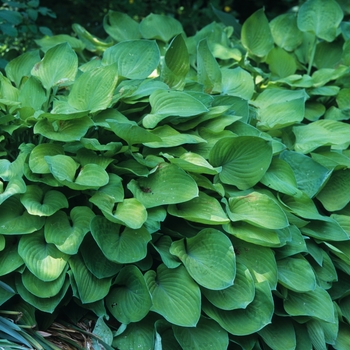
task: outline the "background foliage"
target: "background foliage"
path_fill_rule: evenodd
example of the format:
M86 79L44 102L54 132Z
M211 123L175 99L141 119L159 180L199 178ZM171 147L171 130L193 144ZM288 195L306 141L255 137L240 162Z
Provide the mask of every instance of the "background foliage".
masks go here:
M180 21L163 15L150 14L137 21L122 12L108 11L103 20L104 35L98 38L79 24L72 24L74 35L58 34L35 40L41 50L30 50L10 61L0 76L0 178L0 304L4 314L0 318L1 346L16 346L13 342L38 349L57 348L51 341L53 335L66 339L65 324L76 324L85 317L92 322L86 333L94 347L129 349L135 346L144 349L328 349L347 349L350 339L349 290L349 144L349 5L331 0L307 0L297 11L281 14L270 20L263 9L258 9L241 24L222 10L212 9L221 23L211 22L192 35L186 35Z

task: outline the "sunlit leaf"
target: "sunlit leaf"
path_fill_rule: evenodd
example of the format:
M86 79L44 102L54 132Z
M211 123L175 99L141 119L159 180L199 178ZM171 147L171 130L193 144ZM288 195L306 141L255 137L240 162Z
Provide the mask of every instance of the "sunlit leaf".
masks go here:
M256 56L261 57L266 56L273 46L273 39L269 25L269 24L263 9L259 9L259 10L253 13L243 24L241 37L243 46L252 54Z
M45 54L44 58L38 63L34 66L31 72L32 75L37 77L42 83L44 88L48 90L55 86L64 85L73 81L74 81L78 68L78 59L76 54L69 44L66 42L55 46L48 50Z
M340 23L343 17L343 12L341 8L338 3L334 0L309 0L302 5L299 10L297 22L298 26L301 31L306 31L314 33L318 37L327 41L333 41L336 36L336 30Z
M156 69L159 63L160 57L159 49L155 41L141 40L132 40L128 41L124 41L109 48L104 52L102 63L106 65L111 65L111 67L115 67L114 74L117 74L122 77L132 79L145 79ZM143 51L143 55L138 54ZM110 68L110 74L113 74Z

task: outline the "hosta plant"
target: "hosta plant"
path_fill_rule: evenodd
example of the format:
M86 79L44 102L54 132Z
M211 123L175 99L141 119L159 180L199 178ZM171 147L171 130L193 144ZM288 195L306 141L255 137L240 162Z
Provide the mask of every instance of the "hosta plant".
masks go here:
M164 16L151 14L138 23L123 13L108 12L103 23L108 38L95 38L78 24L72 26L77 36L58 35L37 40L41 50L28 52L10 62L0 80L0 122L1 126L0 279L14 291L0 289L0 308L24 313L19 323L48 326L58 317L78 320L88 312L95 317L95 346L120 349L327 349L347 349L350 342L350 150L350 79L350 37L349 6L342 0L308 0L294 13L282 14L269 22L262 9L252 14L242 26L232 17L216 12L223 23L212 23L191 37L186 36L180 23Z

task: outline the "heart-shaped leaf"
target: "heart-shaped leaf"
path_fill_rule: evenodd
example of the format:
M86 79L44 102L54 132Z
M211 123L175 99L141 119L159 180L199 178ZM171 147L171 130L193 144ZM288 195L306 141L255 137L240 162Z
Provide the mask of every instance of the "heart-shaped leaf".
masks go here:
M178 91L160 90L155 90L150 96L150 103L152 108L151 113L147 115L143 118L142 123L145 128L154 128L160 122L164 119L170 116L177 116L185 118L203 113L208 111L207 107L200 101L185 92Z
M245 309L253 300L255 295L255 286L253 278L247 267L241 263L237 262L236 267L236 274L234 284L225 289L221 290L212 290L204 288L201 289L205 297L216 307L223 310Z
M132 180L127 186L129 190L133 193L134 197L138 200L147 208L155 207L160 205L180 203L185 202L193 198L198 196L198 188L193 178L180 168L175 165L167 163L160 163L157 167L155 171L146 178L140 178L137 180Z
M189 201L175 205L170 205L168 208L168 213L174 216L183 218L187 220L204 224L213 225L220 225L231 222L230 221L220 204L215 198L209 196L203 192L199 192L199 196Z
M142 227L139 229L134 230L126 227L122 232L119 224L113 223L101 216L95 216L91 222L91 232L96 242L106 257L110 260L117 263L133 263L142 260L147 255L147 243L150 241L151 237L147 230Z
M64 194L58 191L54 190L50 190L44 193L43 189L37 185L28 185L25 193L20 198L22 205L27 209L28 213L32 215L45 216L49 217L59 210L64 208L68 208L68 201Z
M155 41L145 40L132 40L121 42L105 50L103 55L102 64L109 65L116 67L119 76L130 79L145 79L157 68L160 58L160 54L158 46ZM143 51L142 55L138 54Z
M155 14L152 13L145 17L141 22L139 26L139 29L143 38L150 39L156 39L160 40L164 42L169 42L174 36L183 32L183 29L181 23L175 19L171 17L163 15Z
M79 119L51 121L45 118L42 119L37 122L34 127L34 133L43 135L49 139L57 141L65 142L69 142L78 141L84 136L88 130L93 124L89 117L77 118Z
M206 39L202 39L198 44L197 49L197 68L198 82L202 84L205 92L210 93L220 93L222 89L221 82L222 84L222 76L221 71L219 65L210 50Z
M83 304L88 303L92 303L102 299L108 294L110 288L111 282L110 278L99 279L94 276L86 267L83 260L79 254L77 254L70 257L69 264L72 270L73 274L80 300Z
M240 336L249 335L260 330L265 326L271 322L272 317L274 310L272 295L267 281L263 282L257 283L255 287L256 291L254 300L244 309L240 309L228 311L222 310L215 307L207 301L204 301L202 307L205 313L211 318L218 322L220 326L232 334Z
M83 111L88 110L92 113L105 109L109 106L112 101L114 89L115 89L118 79L118 73L116 65L110 64L112 65L103 66L84 72L79 76L72 87L68 97L68 103L77 110Z
M337 1L331 0L309 0L300 7L298 14L297 23L300 30L306 32L311 32L321 39L331 42L335 39L337 29L343 17L343 12L340 6Z
M306 259L302 258L297 258L289 257L277 261L278 275L279 281L282 285L291 290L297 292L308 292L314 290L316 287L316 278L313 270L311 266ZM299 271L303 271L302 275Z
M111 290L106 299L107 308L116 319L124 324L128 324L131 322L137 322L143 319L149 311L151 306L151 299L144 277L138 268L132 264L124 267L119 273Z
M328 322L334 322L334 306L331 298L327 291L317 285L313 291L304 293L297 293L292 291L288 291L287 297L284 301L284 306L285 310L289 315L296 316L308 316L315 317L321 320Z
M37 309L46 313L53 313L56 309L62 300L65 296L70 285L69 279L67 276L63 285L58 294L49 298L42 298L38 297L31 293L26 289L22 283L20 276L18 275L16 278L16 288L18 293L23 300L30 305L34 306Z
M48 244L49 243L55 244L58 249L66 254L73 255L77 253L80 245L85 235L90 229L90 223L95 214L94 214L90 208L82 206L76 206L71 210L69 218L65 212L61 211L56 212L55 214L47 218L44 228L45 238Z
M170 87L178 90L182 90L185 84L185 79L190 68L189 56L185 41L182 35L179 34L173 39L168 48L165 54L164 58L164 62L162 67L161 76L164 82Z
M227 350L229 341L228 335L217 323L212 320L208 319L202 317L199 321L196 327L185 327L173 326L174 334L176 339L179 343L183 349L204 349L210 344L214 349L221 350Z
M191 277L199 284L207 289L220 290L224 289L232 285L236 274L235 267L235 256L232 244L226 235L217 230L211 229L202 229L196 236L173 242L170 249L170 253L177 256L183 263Z
M30 154L29 159L29 167L33 173L44 174L49 174L50 170L48 165L44 158L46 156L51 156L60 154L63 155L64 153L62 146L58 144L54 143L44 143L38 145L34 148Z
M228 205L228 214L231 221L244 221L248 223L259 227L273 229L281 229L287 227L289 223L285 213L284 212L274 199L267 195L257 192L252 192L247 195L234 197L229 198Z
M64 270L61 275L56 279L52 281L46 281L48 282L43 281L30 272L27 268L22 274L22 282L24 287L31 293L37 297L42 298L50 298L56 296L60 291L64 285L67 276Z
M150 270L146 272L145 279L152 298L152 305L151 310L160 314L167 320L173 324L184 327L195 327L199 320L201 307L201 299L200 290L198 286L189 275L185 268L181 266L175 269L168 269L165 265L161 264L157 269L157 272Z
M252 14L244 23L242 27L242 31L241 38L243 46L252 54L256 56L261 57L266 56L273 47L273 39L269 25L268 21L264 12L264 9L260 9Z
M55 86L63 85L74 81L76 75L78 70L78 58L75 52L67 42L64 42L53 47L46 52L43 59L33 67L31 74L39 79L46 90L48 90Z
M228 137L218 140L210 152L209 161L213 166L217 167L222 166L222 170L219 175L220 180L224 183L234 185L242 190L252 187L263 177L271 162L272 156L272 148L266 141L258 137L246 136L240 136L236 137Z
M67 264L68 256L60 251L52 244L46 242L44 235L43 230L39 231L30 235L21 236L18 246L18 252L24 261L27 267L36 277L45 282L56 280L62 273Z
M118 42L130 40L139 39L141 36L139 29L139 24L128 15L120 12L109 10L105 16L103 20L103 27L108 34L114 39Z
M20 202L19 198L14 196L8 199L1 205L0 218L1 222L0 229L0 234L12 235L27 234L34 232L42 228L46 220L42 217L30 215L24 208Z

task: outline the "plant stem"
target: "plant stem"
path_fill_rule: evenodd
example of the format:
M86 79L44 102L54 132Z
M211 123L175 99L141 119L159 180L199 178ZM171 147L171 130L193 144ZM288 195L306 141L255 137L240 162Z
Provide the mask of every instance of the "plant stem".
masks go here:
M310 75L312 68L315 54L317 45L317 38L315 35L315 41L314 39L313 47L312 49L310 58L308 66L307 74Z

